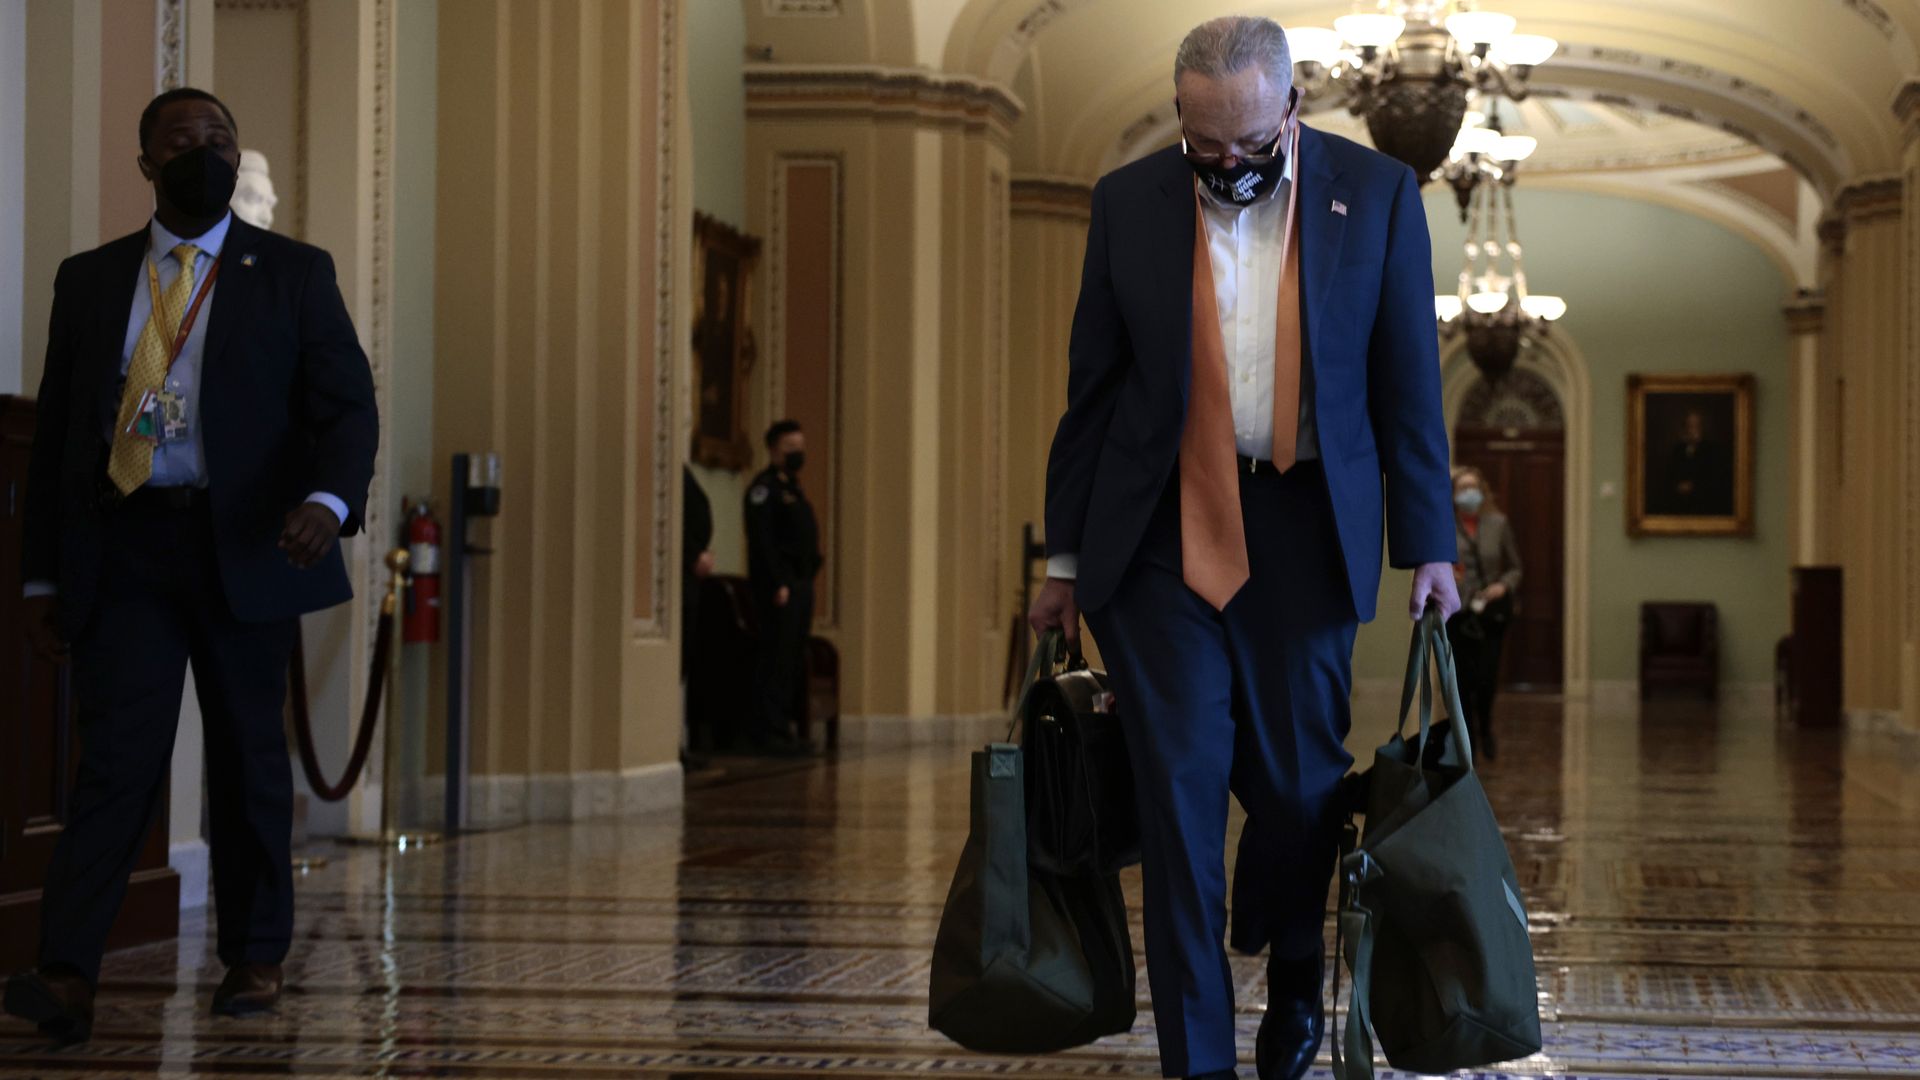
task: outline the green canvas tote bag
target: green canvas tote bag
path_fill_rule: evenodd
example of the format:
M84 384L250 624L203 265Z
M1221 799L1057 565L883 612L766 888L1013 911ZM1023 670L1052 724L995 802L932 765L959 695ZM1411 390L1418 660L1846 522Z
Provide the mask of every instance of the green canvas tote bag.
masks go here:
M1373 1036L1392 1067L1418 1073L1441 1074L1530 1056L1541 1048L1536 979L1527 918L1511 860L1476 772L1459 696L1452 652L1437 608L1430 608L1414 631L1397 733L1377 751L1373 768L1361 778L1366 822L1362 837L1349 822L1342 857L1338 944L1352 980L1344 1038L1333 1040L1334 1073L1338 1080L1373 1080ZM1434 725L1429 660L1438 668L1450 720ZM1418 738L1407 738L1406 720L1418 690Z
M1130 1030L1136 1018L1135 973L1127 912L1117 872L1053 873L1031 864L1028 831L1026 756L1010 735L1008 742L991 744L971 756L971 828L951 885L935 940L930 983L929 1025L962 1046L981 1052L1015 1054L1046 1053L1088 1044L1101 1037ZM1013 720L1017 730L1034 697L1033 688L1054 665L1061 643L1049 637L1035 652Z

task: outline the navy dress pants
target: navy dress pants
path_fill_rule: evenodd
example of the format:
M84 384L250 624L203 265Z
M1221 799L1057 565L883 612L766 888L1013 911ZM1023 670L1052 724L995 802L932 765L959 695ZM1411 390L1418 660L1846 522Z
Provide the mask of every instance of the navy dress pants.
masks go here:
M71 648L82 747L68 817L48 867L42 910L40 963L70 967L97 982L103 951L168 777L187 669L192 667L203 717L213 891L217 908L218 956L227 965L282 962L291 941L294 905L290 848L294 793L282 721L288 669L296 628L294 620L246 625L233 617L220 582L211 521L206 509L143 511L131 504L112 515L98 599L89 624Z
M1322 930L1338 839L1337 786L1353 761L1343 746L1350 719L1351 658L1357 625L1323 474L1318 462L1305 462L1280 475L1264 464L1257 473L1240 472L1242 511L1251 564L1250 581L1221 612L1187 588L1181 575L1177 476L1170 482L1129 571L1109 605L1085 615L1110 673L1133 761L1142 826L1146 955L1164 1075L1185 1076L1235 1067L1234 990L1226 951L1228 890L1224 864L1230 793L1248 813L1234 869L1232 947L1252 954L1269 945L1279 959L1317 957L1325 947Z

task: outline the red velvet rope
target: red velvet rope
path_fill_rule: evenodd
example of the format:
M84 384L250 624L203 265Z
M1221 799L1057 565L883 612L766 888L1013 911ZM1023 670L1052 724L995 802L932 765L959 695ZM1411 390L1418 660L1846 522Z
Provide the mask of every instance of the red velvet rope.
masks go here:
M337 785L329 784L321 773L311 727L305 670L303 635L296 624L295 644L289 674L293 721L300 761L309 786L318 798L327 802L339 802L352 790L365 766L370 750L391 657L394 615L390 609L383 612L378 623L367 692L353 749L342 780Z

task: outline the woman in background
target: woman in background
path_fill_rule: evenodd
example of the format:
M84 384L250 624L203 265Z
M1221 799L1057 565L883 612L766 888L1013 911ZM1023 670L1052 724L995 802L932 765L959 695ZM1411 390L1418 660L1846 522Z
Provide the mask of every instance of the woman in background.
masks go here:
M1447 624L1455 649L1462 703L1477 752L1490 760L1498 753L1491 721L1504 635L1513 613L1513 597L1519 587L1523 570L1509 520L1494 507L1483 475L1474 467L1462 466L1452 472L1460 561L1454 568L1465 605Z

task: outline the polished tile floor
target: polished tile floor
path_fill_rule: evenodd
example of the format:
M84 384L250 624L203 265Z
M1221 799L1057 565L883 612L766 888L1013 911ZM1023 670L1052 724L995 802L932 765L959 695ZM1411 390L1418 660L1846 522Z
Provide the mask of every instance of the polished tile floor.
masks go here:
M697 782L684 814L502 831L397 856L332 848L328 865L303 877L289 999L275 1018L213 1021L204 1009L219 975L205 919L190 916L177 943L130 950L109 958L95 1042L55 1051L18 1023L0 1020L0 1073L9 1076L210 1075L575 1077L731 1075L1150 1077L1158 1074L1145 982L1136 1032L1051 1059L997 1060L960 1053L924 1026L929 945L967 819L967 752L975 740L959 736L942 745L846 751L836 762L722 773ZM1502 758L1484 770L1532 907L1546 1034L1545 1053L1477 1076L1920 1077L1920 739L1779 733L1770 718L1675 702L1617 714L1517 697L1504 703ZM1263 998L1261 964L1240 962L1242 1045L1249 1048ZM1387 717L1363 710L1356 744L1380 741Z

